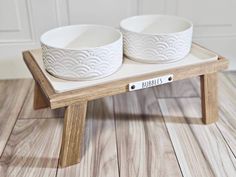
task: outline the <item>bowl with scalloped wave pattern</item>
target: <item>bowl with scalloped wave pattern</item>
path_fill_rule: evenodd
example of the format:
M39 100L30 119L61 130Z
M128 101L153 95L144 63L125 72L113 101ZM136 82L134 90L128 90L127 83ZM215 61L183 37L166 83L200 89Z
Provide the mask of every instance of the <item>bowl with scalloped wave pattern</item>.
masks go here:
M122 36L121 32L111 27L104 26L100 25L75 25L71 26L68 26L56 28L49 31L43 34L40 39L42 48L42 55L45 68L50 74L56 77L69 80L90 80L102 78L112 74L118 70L122 64L123 58L123 49Z
M177 61L182 59L190 52L192 41L193 24L186 19L179 17L175 16L161 15L143 15L137 16L130 17L121 21L120 26L123 36L124 54L131 59L141 62L148 63L165 63Z

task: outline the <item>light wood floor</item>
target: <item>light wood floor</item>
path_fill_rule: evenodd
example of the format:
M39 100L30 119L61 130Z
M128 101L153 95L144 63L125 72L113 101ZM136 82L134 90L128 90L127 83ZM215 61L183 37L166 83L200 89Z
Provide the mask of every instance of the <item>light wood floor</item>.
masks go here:
M179 81L171 84L101 99L89 102L82 159L81 163L67 168L58 169L58 163L63 123L63 109L51 111L47 109L36 111L32 110L33 94L33 80L10 80L0 81L0 151L2 155L0 161L0 177L34 177L38 176L53 177L134 177L177 177L181 176L188 177L209 177L213 176L222 177L236 177L236 72L219 73L219 112L220 118L217 123L209 125L203 125L201 121L199 82L197 78L189 80Z

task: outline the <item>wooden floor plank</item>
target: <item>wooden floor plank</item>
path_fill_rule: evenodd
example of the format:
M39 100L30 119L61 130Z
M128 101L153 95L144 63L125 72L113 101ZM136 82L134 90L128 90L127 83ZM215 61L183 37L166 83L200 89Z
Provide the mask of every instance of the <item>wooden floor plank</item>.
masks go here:
M165 127L163 119L158 106L157 100L152 89L147 89L140 91L127 93L122 95L114 96L114 111L116 119L117 142L120 176L125 177L135 176L146 177L152 177L161 176L165 177L170 176L177 177L182 175L178 164L169 138Z
M216 124L219 129L230 147L236 158L236 116L235 118L236 112L236 91L235 93L236 87L236 74L235 70L230 72L224 72L219 74L218 88L219 110L219 120ZM200 94L200 90L198 90L200 84L199 80L192 80L192 83L199 94Z
M10 80L0 81L0 155L1 155L15 123L23 104L31 84L30 80L24 79L21 80Z
M177 156L182 172L185 177L203 177L208 176L206 177L214 176L214 173L208 164L207 160L198 144L198 143L185 119L185 118L181 109L178 105L175 99L159 99L159 102L169 134Z
M67 176L76 177L118 177L119 175L117 157L117 151L115 133L112 98L107 96L106 98L97 100L92 102L88 103L86 127L85 132L84 144L81 162L78 164L65 168L58 169L58 177L69 177Z
M64 115L64 110L63 108L52 110L49 108L45 108L37 110L34 110L33 108L34 90L34 84L33 80L31 81L32 85L23 107L19 117L20 119L35 118L53 118L58 117L62 118Z
M233 84L235 88L236 86L236 71L227 71L229 72L224 72L224 76L226 76L231 83L232 84Z
M236 72L235 75L234 75L226 73L224 75L222 74L220 75L219 92L220 92L219 97L219 114L220 118L217 124L218 127L235 156L236 158L236 94L235 89L236 91L236 85L233 84L236 83Z
M226 82L227 84L231 84L230 83L236 87L236 71L230 71L232 72L227 71L223 71L225 72L219 72L218 75L218 89L223 89L225 89L221 87L223 86L222 81ZM192 85L194 88L195 92L199 97L201 96L200 83L200 79L199 77L195 77L190 80L190 81ZM219 90L218 95L221 95L220 90ZM230 92L231 94L231 91Z
M179 107L181 107L185 119L187 119L191 129L193 131L194 135L197 140L204 155L207 161L210 165L215 175L215 176L222 177L227 177L236 176L236 160L230 149L224 139L219 130L216 126L215 124L208 125L204 125L201 120L201 108L200 99L196 98L197 99L178 99Z
M156 95L158 98L162 98L179 97L198 97L198 94L194 88L194 87L191 82L192 78L190 79L180 80L167 84L156 86L158 87L150 88L151 89L155 89L156 91Z
M62 127L62 119L53 119L47 120L43 119L39 120L32 120L18 120L16 124L9 140L0 161L0 176L3 177L41 177L55 177L57 168L61 137Z
M193 85L194 89L198 96L199 97L201 97L201 91L200 87L201 89L200 82L200 77L195 77L191 79L191 84Z

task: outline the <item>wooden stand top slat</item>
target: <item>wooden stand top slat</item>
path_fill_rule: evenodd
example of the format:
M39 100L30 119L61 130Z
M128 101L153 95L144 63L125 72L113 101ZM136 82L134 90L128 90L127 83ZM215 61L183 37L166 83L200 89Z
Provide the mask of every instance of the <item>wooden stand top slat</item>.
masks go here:
M63 107L80 102L87 101L107 96L123 93L129 91L128 86L129 83L145 80L152 78L169 74L174 74L174 81L202 75L209 73L214 73L226 69L228 66L228 60L224 58L219 56L218 59L196 64L191 64L184 66L178 66L163 70L159 70L153 71L136 76L129 77L111 81L103 83L98 83L95 85L93 85L60 93L57 93L35 59L30 51L23 52L23 57L26 64L33 76L35 80L40 86L48 99L50 103L50 107L53 109L56 108Z

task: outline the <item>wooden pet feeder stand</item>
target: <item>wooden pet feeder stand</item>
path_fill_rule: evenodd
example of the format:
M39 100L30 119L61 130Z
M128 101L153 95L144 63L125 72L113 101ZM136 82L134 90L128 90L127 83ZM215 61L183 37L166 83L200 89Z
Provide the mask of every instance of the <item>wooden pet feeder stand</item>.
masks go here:
M156 70L155 72L147 73L138 76L128 77L114 81L110 81L106 83L96 84L96 86L91 86L84 88L67 91L58 94L53 88L32 54L30 50L23 52L24 60L35 80L34 101L34 109L39 109L49 107L52 109L65 107L64 124L62 142L60 154L60 166L63 167L69 166L80 162L81 156L81 149L84 133L84 128L86 115L87 103L88 101L104 97L118 94L128 92L130 91L130 83L140 82L141 81L164 76L171 74L173 77L168 81L175 81L200 76L201 84L201 95L202 115L202 119L205 124L214 123L218 118L217 95L217 72L226 69L228 66L228 60L222 57L218 57L216 60L198 64L176 67L160 71ZM131 90L135 88L131 86Z

